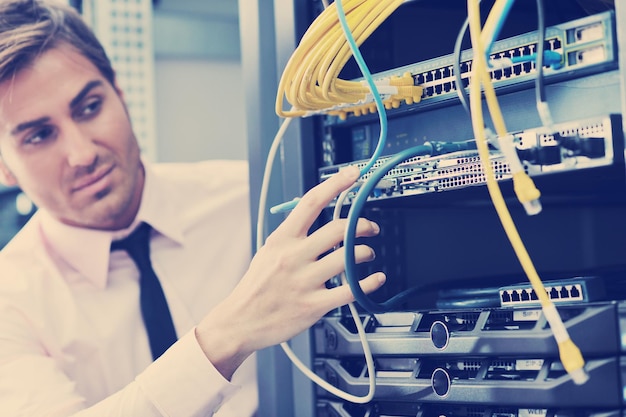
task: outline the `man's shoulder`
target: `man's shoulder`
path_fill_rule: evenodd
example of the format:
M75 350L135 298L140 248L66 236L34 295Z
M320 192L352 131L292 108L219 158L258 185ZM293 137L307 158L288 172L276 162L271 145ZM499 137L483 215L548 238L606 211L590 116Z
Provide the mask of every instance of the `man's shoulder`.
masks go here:
M41 271L43 267L41 261L41 256L45 251L44 244L39 233L37 213L29 221L0 251L0 280L4 281L13 277L22 276L26 276L33 277L37 275L37 271ZM1 288L5 285L0 285Z

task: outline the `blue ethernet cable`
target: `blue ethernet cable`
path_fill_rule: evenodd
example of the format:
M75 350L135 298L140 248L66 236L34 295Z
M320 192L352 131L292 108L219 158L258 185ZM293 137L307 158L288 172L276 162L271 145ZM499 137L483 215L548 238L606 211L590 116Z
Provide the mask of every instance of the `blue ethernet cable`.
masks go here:
M344 238L345 277L358 304L369 312L374 314L388 311L404 302L410 296L420 289L420 287L410 288L396 295L381 303L374 302L363 292L355 275L355 268L356 264L354 252L356 231L356 227L362 208L376 185L386 173L401 162L413 157L429 155L433 156L460 151L473 150L477 148L474 140L462 142L427 142L423 145L415 146L404 150L392 156L380 165L361 186L352 202L347 218L347 225Z
M348 43L355 59L372 93L375 102L379 117L380 125L380 133L377 145L372 156L366 165L361 169L361 175L365 174L369 171L376 161L381 155L385 145L387 136L387 115L381 98L372 76L353 37L346 20L346 17L341 0L335 2L340 23Z

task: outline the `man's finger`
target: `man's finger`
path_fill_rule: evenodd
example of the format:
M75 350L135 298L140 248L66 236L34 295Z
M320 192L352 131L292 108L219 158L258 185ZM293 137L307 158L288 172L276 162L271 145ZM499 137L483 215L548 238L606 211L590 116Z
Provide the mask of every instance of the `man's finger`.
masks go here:
M338 245L343 241L347 224L347 219L338 219L326 224L311 234L306 240L303 250L314 258L330 250ZM379 225L364 218L359 218L357 224L355 237L369 237L376 236L380 230Z
M309 266L308 265L306 274L303 274L303 279L307 279L307 277L312 276L311 285L320 285L328 279L341 273L345 270L344 259L344 248L341 248L328 254ZM371 261L375 258L375 253L373 249L366 245L357 245L354 247L355 263L358 264Z
M340 193L352 185L358 179L360 172L356 166L349 166L339 171L339 172L307 192L297 204L293 211L289 214L283 223L272 233L286 236L299 237L306 236L313 223L317 218L322 210Z
M355 299L348 284L345 284L325 291L324 295L325 299L325 306L328 311L355 301ZM359 285L365 294L371 293L380 288L386 282L386 275L382 272L377 272L359 281Z

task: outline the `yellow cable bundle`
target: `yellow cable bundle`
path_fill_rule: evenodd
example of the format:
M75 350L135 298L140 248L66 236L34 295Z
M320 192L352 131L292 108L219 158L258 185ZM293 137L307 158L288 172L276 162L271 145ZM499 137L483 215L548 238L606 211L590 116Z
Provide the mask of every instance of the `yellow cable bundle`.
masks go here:
M368 86L360 82L338 79L339 74L352 55L337 16L336 5L333 3L323 11L307 30L285 67L278 88L276 102L276 113L282 117L301 117L312 111L318 111L349 103L357 103L366 98L370 91ZM360 46L388 16L404 3L404 0L343 0L342 4L345 12L346 20L357 45ZM399 91L393 98L399 103L400 98L411 102L418 101L421 95L421 88L413 86L412 77L409 84L412 89L399 89L407 86L406 79L398 78L389 82ZM290 110L283 110L283 103L285 99L292 105ZM365 105L358 111L365 111L371 107Z
M468 0L468 14L473 53L473 59L470 83L470 102L472 123L479 153L486 179L487 187L500 220L518 259L540 301L545 317L549 323L559 348L561 360L566 370L576 384L583 384L589 378L584 369L584 360L579 350L570 338L557 310L550 299L523 243L509 212L494 175L493 170L489 162L489 154L484 129L481 96L481 82L484 87L486 101L498 135L502 137L508 135L487 67L483 39L481 39L481 30L479 0ZM499 10L498 6L504 1L497 0L492 10ZM488 21L492 18L490 13Z

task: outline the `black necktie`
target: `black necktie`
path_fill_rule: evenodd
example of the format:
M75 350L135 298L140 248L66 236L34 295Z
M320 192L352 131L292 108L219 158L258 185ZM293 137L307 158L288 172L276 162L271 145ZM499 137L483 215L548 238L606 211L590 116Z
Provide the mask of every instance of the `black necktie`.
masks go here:
M140 273L140 305L143 318L147 331L152 355L155 360L177 340L176 333L164 294L158 278L151 265L149 244L151 228L147 223L143 223L125 239L112 242L110 250L126 250L137 266Z

